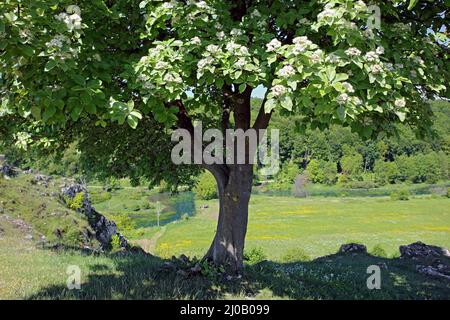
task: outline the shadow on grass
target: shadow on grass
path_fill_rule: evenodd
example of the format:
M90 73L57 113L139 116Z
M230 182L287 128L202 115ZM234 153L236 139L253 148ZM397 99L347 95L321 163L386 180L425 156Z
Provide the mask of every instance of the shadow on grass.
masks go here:
M95 257L89 268L89 275L82 279L82 290L68 290L64 284L45 287L27 299L203 299L252 299L256 298L269 299L427 299L450 299L450 281L430 278L420 274L415 269L415 263L401 259L390 259L377 257L366 254L336 254L307 262L279 263L266 261L247 267L245 278L229 281L223 278L213 279L201 276L186 278L177 274L176 271L168 271L162 268L165 261L157 257L135 254L131 255L110 255L114 267L95 263ZM367 285L367 268L371 265L379 265L381 272L381 290L368 290Z

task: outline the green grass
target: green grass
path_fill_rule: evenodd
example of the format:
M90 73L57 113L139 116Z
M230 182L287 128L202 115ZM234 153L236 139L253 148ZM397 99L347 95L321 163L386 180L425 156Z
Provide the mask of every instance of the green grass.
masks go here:
M217 220L217 201L197 201L195 217L168 223L161 228L143 225L136 229L141 231L132 242L148 244L159 256L107 254L85 255L80 249L81 243L67 239L76 249L55 251L42 248L37 239L41 233L51 237L54 228L64 226L69 233L77 234L86 227L86 221L79 213L67 209L57 201L57 197L43 194L56 191L61 181L56 181L48 188L30 185L28 176L0 182L1 211L0 216L0 299L450 299L450 283L427 277L416 272L414 261L382 257L398 254L398 245L419 241L450 248L450 199L442 197L413 197L408 201L393 201L388 198L298 198L255 195L251 199L247 249L258 248L270 261L247 265L245 277L238 281L228 281L222 278L194 277L187 279L173 272L161 269L168 256L183 254L202 257L212 240ZM97 210L114 217L115 205L146 200L150 195L143 189L124 188L107 197L98 197L106 200L96 204ZM352 241L361 242L379 256L334 254L341 244ZM368 290L366 286L368 265L386 264L387 269L382 269L382 290ZM67 267L74 265L81 269L82 290L67 290ZM15 219L22 219L33 228L34 240L24 238L30 232L17 227L5 214ZM186 210L184 203L192 200L187 198L180 202L175 201L173 212ZM120 214L141 214L125 211ZM205 204L210 206L206 209L200 209Z
M32 242L24 242L17 231L0 221L3 231L0 241L0 299L448 299L450 295L450 285L442 281L428 278L417 273L412 263L398 259L384 259L363 254L355 256L347 255L335 255L309 262L278 263L274 262L263 262L255 265L247 266L245 277L241 280L228 281L221 278L210 278L198 276L187 279L178 275L173 271L164 271L162 267L164 260L157 257L138 255L116 255L84 256L76 251L52 251L37 249ZM385 263L388 268L381 271L382 281L380 290L368 290L366 285L368 265ZM68 290L66 285L68 277L67 270L68 266L78 266L81 271L81 290Z
M279 261L284 254L293 248L300 248L313 258L336 252L341 244L353 241L364 243L370 249L378 244L390 255L397 254L399 245L408 244L419 240L428 243L450 248L450 200L446 198L417 197L407 201L393 201L388 198L314 198L300 199L288 197L269 197L255 194L251 200L249 222L246 245L247 248L261 247L271 260ZM204 201L198 204L209 203L210 209L198 209L198 215L187 221L173 223L167 226L167 230L158 242L157 251L161 256L167 257L183 253L192 256L200 256L206 252L213 237L216 225L217 201Z

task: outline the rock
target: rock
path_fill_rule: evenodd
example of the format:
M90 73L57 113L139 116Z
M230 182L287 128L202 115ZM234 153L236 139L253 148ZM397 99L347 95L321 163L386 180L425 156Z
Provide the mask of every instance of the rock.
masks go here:
M189 259L186 255L182 254L179 258L179 259L183 264L187 264L189 261Z
M50 181L54 180L53 179L52 177L39 174L36 174L31 181L32 184L35 185L41 185L47 188L48 188Z
M450 257L450 253L448 249L443 248L426 244L419 241L408 245L400 246L399 249L401 254L401 258L411 258L415 259L422 258L426 258L437 257L435 258L444 257Z
M13 178L17 176L18 175L18 171L12 166L6 163L2 165L0 165L0 174L7 178Z
M388 268L387 264L383 262L377 263L378 266L382 269L383 269L387 270Z
M201 273L202 269L200 265L197 263L195 266L190 269L190 272L194 274L196 274Z
M177 275L184 277L188 277L189 274L187 274L189 273L183 270L178 270L177 273Z
M161 267L165 270L172 271L172 270L176 270L176 269L175 265L171 262L164 262L163 267Z
M119 238L121 248L130 249L127 239L123 235L118 232L116 224L95 210L91 203L87 189L82 184L70 184L68 185L64 185L61 189L61 194L60 199L65 203L67 198L72 200L77 194L82 193L84 194L84 199L80 211L87 217L89 224L95 232L96 239L99 241L103 250L109 250L112 237L116 234Z
M367 249L365 245L354 243L348 243L350 244L345 244L340 247L339 252L340 253L367 253Z
M445 279L450 280L450 275L443 274L443 273L438 270L438 269L431 266L417 265L416 268L416 270L420 273L428 276L441 278Z

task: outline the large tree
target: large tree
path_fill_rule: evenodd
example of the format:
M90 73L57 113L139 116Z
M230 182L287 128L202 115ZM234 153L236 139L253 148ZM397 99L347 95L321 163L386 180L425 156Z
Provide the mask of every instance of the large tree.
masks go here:
M449 95L450 64L447 33L449 1L402 0L378 1L322 0L305 1L293 0L191 1L81 0L5 0L0 3L0 89L2 102L0 112L1 134L14 135L20 144L33 143L45 146L76 134L89 138L103 135L109 166L119 159L128 159L126 147L122 142L120 124L136 129L138 139L129 138L127 129L122 131L126 145L133 145L134 154L152 152L153 143L145 140L145 135L160 134L154 127L164 126L164 131L182 128L192 132L197 119L220 129L267 129L273 112L301 115L294 121L300 132L307 127L324 129L333 124L348 126L366 138L393 131L395 122L405 122L425 133L429 128L431 112L426 99ZM216 235L206 257L233 272L243 269L243 251L248 219L248 205L252 187L253 164L200 164L216 177L220 198L220 210ZM254 120L250 102L253 90L260 86L268 89ZM147 175L151 175L165 166L149 165ZM120 161L122 170L127 172L126 161ZM244 151L248 159L251 155L248 148ZM146 165L140 160L140 168Z

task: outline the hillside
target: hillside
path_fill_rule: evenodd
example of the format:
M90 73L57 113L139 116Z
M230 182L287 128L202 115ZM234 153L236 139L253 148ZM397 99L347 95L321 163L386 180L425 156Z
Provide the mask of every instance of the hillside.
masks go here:
M69 180L63 179L55 179L39 175L29 174L22 174L17 177L10 179L0 178L0 215L2 223L6 223L16 227L17 236L32 241L36 241L46 246L56 246L61 245L78 248L88 247L94 249L99 247L99 244L95 238L95 234L85 217L81 213L68 209L60 199L60 187Z

